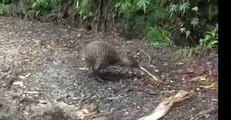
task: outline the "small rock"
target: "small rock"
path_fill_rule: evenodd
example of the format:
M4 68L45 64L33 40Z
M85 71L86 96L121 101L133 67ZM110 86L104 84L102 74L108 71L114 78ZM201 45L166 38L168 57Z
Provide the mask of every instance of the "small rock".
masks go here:
M181 62L179 62L175 64L179 65L183 65L185 63Z
M19 75L19 78L22 79L28 78L30 75L30 73L25 74L27 75Z
M130 113L128 112L124 112L124 115L128 115Z
M164 66L168 66L170 64L166 62L163 63Z
M13 85L23 87L23 82L21 81L17 81L13 82Z
M159 72L159 70L157 69L153 70L156 72Z

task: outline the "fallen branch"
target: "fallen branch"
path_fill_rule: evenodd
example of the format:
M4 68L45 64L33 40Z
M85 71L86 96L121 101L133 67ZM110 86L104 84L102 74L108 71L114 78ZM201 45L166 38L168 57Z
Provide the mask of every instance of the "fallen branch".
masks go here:
M163 82L162 81L158 79L152 74L144 68L141 66L138 67L152 77L155 81L159 82Z
M166 99L159 104L154 111L154 112L149 115L143 117L138 120L158 120L168 113L168 111L172 108L174 104L179 103L183 101L192 97L192 92L188 92L181 90L177 93L177 94Z

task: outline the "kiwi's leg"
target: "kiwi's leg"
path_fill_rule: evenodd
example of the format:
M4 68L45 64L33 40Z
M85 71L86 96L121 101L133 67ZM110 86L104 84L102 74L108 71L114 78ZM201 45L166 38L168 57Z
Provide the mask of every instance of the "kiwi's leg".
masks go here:
M97 81L102 83L103 82L105 81L99 77L98 72L97 70L91 69L90 70L88 73L88 77L91 78L95 78Z
M91 77L89 78L94 77L94 70L91 68L89 68L89 71L87 73L88 77Z
M99 77L98 71L93 71L94 76L97 81L101 83L103 83L105 81Z
M97 81L102 82L104 82L104 80L100 78L98 73L101 68L102 62L102 60L101 59L97 59L93 69L94 75Z
M94 68L94 71L99 71L97 70L102 69L100 68L102 64L102 60L100 59L96 59L94 66L93 70Z
M88 68L87 75L89 77L93 77L93 72L94 70L92 66L91 68L92 64L88 63L87 63L85 60L84 65L84 67Z

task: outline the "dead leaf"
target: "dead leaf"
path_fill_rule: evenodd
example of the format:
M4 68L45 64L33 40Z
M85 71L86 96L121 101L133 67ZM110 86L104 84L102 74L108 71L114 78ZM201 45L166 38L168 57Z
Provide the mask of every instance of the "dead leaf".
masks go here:
M172 108L174 104L179 103L183 101L192 97L192 92L187 92L182 90L180 91L175 95L168 98L161 102L154 111L154 112L147 116L145 116L139 119L140 120L157 120L161 118Z

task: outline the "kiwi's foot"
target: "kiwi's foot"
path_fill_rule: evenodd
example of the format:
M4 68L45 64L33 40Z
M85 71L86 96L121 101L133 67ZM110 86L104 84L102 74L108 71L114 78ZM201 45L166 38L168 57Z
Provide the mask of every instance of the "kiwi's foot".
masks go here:
M104 83L106 81L104 80L101 78L99 77L101 76L99 76L97 71L92 71L90 72L89 70L88 75L88 77L91 78L93 78L97 81L101 83Z
M101 82L99 83L103 83L106 82L97 75L95 77L96 81Z

